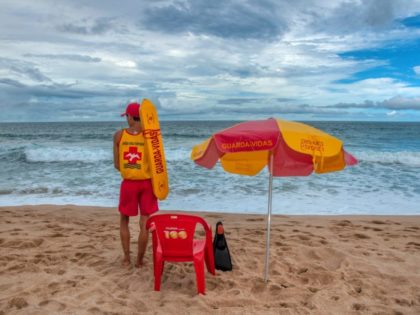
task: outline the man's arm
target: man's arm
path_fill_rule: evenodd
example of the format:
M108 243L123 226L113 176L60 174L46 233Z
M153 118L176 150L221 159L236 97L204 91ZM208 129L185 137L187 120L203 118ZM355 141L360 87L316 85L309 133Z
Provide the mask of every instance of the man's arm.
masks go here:
M119 163L119 144L121 139L122 133L121 129L120 131L119 129L114 135L113 155L114 159L114 167L118 170L120 170Z

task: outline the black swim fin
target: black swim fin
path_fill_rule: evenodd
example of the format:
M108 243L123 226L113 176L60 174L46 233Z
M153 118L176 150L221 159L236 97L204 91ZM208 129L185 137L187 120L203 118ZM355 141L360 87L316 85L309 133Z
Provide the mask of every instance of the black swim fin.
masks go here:
M230 254L224 232L223 224L219 221L216 225L215 235L213 243L214 255L215 263L215 267L217 270L228 271L232 271L232 264Z

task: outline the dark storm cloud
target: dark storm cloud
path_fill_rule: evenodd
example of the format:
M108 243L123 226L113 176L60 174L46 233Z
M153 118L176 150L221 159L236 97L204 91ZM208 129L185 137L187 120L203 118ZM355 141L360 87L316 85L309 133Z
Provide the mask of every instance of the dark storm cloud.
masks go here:
M153 6L146 9L143 19L141 22L142 26L151 30L173 33L189 32L199 34L212 35L225 38L248 39L275 39L287 29L287 25L276 14L278 7L277 2L267 1L260 1L256 2L248 1L216 0L212 1L202 0L190 0L188 1L176 1L167 5Z

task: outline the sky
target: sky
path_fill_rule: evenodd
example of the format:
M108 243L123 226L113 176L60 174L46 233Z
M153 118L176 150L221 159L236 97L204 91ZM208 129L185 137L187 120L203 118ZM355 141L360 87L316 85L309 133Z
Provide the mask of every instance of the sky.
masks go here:
M264 119L270 117L299 120L420 121L420 0L326 0L310 1L260 0L256 1L236 0L160 0L150 1L136 0L124 1L104 0L98 1L0 0L0 122L41 121L108 121L121 120L120 114L128 103L148 98L157 106L160 118L166 120L235 120Z

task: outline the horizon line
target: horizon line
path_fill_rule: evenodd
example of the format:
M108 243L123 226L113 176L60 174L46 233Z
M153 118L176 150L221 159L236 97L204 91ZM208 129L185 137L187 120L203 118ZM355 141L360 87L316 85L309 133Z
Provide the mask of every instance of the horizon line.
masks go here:
M318 119L314 120L308 119L299 120L291 119L284 119L289 121L306 122L361 122L384 123L420 123L420 120L339 120L335 119L329 120L322 120ZM0 121L0 124L21 123L125 123L125 120L61 120L63 121L58 120L56 121ZM158 119L162 122L213 122L217 121L224 122L241 122L257 120L266 120L264 119L174 119ZM266 118L267 119L274 118L272 117Z

